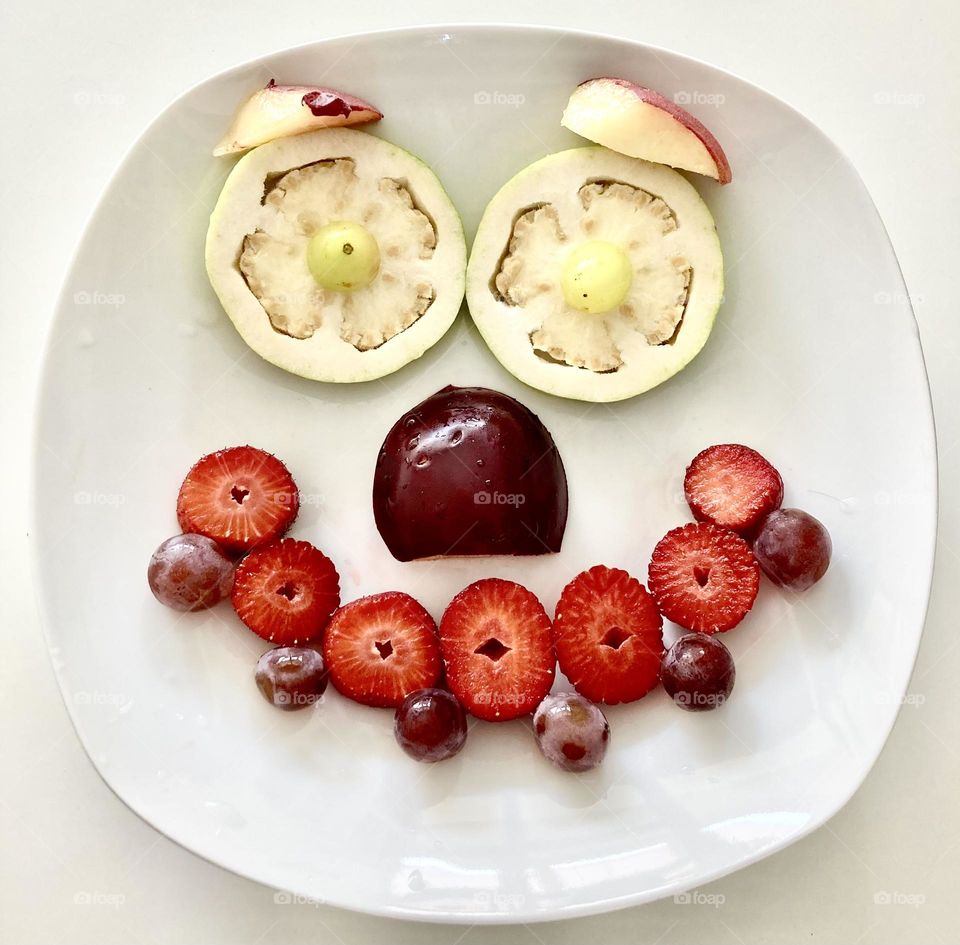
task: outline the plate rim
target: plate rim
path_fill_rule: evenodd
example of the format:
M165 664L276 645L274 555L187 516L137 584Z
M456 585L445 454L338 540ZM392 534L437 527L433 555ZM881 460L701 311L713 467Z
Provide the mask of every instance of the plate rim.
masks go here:
M895 247L879 211L856 166L841 147L812 120L786 100L733 71L671 48L599 31L523 22L480 21L467 23L439 22L333 34L319 39L267 51L213 73L185 88L141 128L114 166L93 203L75 243L46 329L34 391L28 468L29 558L37 615L47 655L71 727L98 778L129 811L179 847L211 865L270 889L280 889L254 871L227 866L195 848L189 839L176 836L140 810L113 786L92 754L80 729L63 672L55 656L38 538L40 512L38 488L43 448L39 434L45 412L48 373L52 370L55 331L81 251L115 181L149 131L193 93L213 80L227 78L276 57L336 42L387 36L427 36L439 33L477 33L494 31L554 35L558 42L565 36L612 42L670 56L718 72L776 101L834 149L845 171L851 174L874 214L888 246L912 321L926 390L924 435L932 448L930 545L919 625L899 708L893 713L874 754L856 780L831 812L810 819L787 838L776 840L729 864L703 874L693 882L681 880L617 897L587 899L546 909L475 911L425 910L392 904L310 897L324 905L363 915L436 924L505 925L538 923L596 915L649 903L717 881L793 845L822 827L845 808L874 768L898 719L914 668L927 621L936 562L939 527L939 454L933 398L919 323Z

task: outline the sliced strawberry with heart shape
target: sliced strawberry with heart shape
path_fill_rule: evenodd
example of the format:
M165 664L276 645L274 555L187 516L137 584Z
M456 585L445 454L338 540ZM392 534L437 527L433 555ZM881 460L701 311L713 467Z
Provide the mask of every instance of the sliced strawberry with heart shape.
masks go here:
M183 532L201 534L215 541L226 550L241 553L280 537L288 530L299 510L299 495L297 487L285 465L274 456L254 447L247 445L219 450L204 456L190 469L180 488L177 503L177 516Z
M736 626L752 608L759 589L759 565L747 542L733 531L710 524L691 524L669 531L655 547L648 571L649 587L663 616L684 628L707 633L723 632Z

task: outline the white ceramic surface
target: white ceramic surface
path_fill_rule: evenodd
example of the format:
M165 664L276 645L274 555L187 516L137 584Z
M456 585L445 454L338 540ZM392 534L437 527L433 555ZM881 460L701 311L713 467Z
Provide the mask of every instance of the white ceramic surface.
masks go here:
M208 81L179 100L147 130L115 177L89 227L66 285L50 340L37 435L35 522L44 624L65 698L83 744L109 785L138 813L182 845L241 874L331 904L392 915L477 922L545 919L610 909L689 888L779 849L828 819L859 785L883 745L906 685L922 627L935 543L936 467L932 420L918 337L894 254L859 177L824 134L775 98L712 67L625 41L543 30L457 26L331 40L279 54ZM736 179L730 187L695 181L717 218L728 262L726 303L702 356L673 381L634 401L608 407L561 401L525 388L501 370L464 318L429 355L386 381L332 388L288 376L249 353L215 302L201 267L205 220L229 165L207 156L239 98L268 77L339 85L376 102L388 116L375 130L430 162L462 212L469 236L489 195L526 162L578 141L557 123L571 85L596 73L622 74L689 100L727 148ZM456 590L478 577L503 574L527 584L551 607L565 581L598 560L642 575L655 540L688 516L680 489L684 465L704 444L746 441L774 459L787 482L786 504L804 506L829 525L837 552L828 578L800 599L764 586L755 612L726 638L739 665L736 695L722 711L700 717L678 712L659 691L638 704L609 710L614 741L603 769L580 779L555 773L538 757L524 724L474 725L465 752L436 769L417 766L395 749L389 714L361 708L331 694L314 714L277 714L257 694L249 675L262 645L235 621L229 609L179 618L155 604L144 583L144 565L155 544L176 530L173 501L181 476L198 455L218 446L250 441L283 457L307 500L293 532L322 546L340 566L346 598L395 586L417 595L437 617ZM563 553L552 558L397 564L374 530L369 499L371 468L383 434L403 409L450 382L495 386L522 399L551 427L570 478L571 514Z

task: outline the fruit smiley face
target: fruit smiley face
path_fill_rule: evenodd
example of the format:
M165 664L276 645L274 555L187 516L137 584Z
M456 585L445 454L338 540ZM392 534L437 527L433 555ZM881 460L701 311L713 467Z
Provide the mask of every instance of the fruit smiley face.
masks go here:
M635 702L663 687L676 705L688 710L722 709L734 688L734 657L716 635L745 621L760 590L761 569L777 584L800 592L824 577L833 547L824 525L800 509L781 509L785 485L776 467L750 446L727 442L700 450L686 469L683 492L695 521L672 529L653 547L645 586L626 569L598 564L580 572L560 591L552 619L535 592L503 576L478 579L430 611L408 593L390 588L343 602L336 564L310 541L288 536L300 509L300 493L288 468L275 456L249 445L220 449L198 459L181 484L175 511L183 532L160 544L148 567L148 584L159 602L184 613L208 609L227 597L246 628L275 645L258 660L253 680L266 702L283 711L319 712L329 679L335 694L372 709L392 709L395 741L410 758L430 764L453 758L464 748L472 723L522 721L543 756L559 770L584 774L604 761L612 731L602 706ZM595 79L575 89L562 124L602 144L547 155L516 175L490 200L477 231L465 281L470 314L491 351L520 381L547 393L596 403L627 399L664 382L697 356L711 331L724 292L723 262L714 218L696 190L673 166L730 182L730 166L718 142L694 117L651 90L619 79ZM329 89L271 84L248 99L215 153L249 151L229 175L211 219L206 246L207 274L225 310L248 345L272 363L303 377L330 383L378 379L422 355L453 323L464 295L465 243L459 216L431 170L388 141L342 127L383 117L362 99ZM400 413L384 436L373 472L372 515L391 561L346 564L347 588L378 579L387 566L425 570L425 560L495 556L508 571L514 556L557 555L562 549L568 514L568 477L556 443L541 418L514 397L486 387L448 385ZM620 505L609 512L617 525L641 533ZM665 621L689 631L666 648ZM305 526L322 532L329 524L320 516Z

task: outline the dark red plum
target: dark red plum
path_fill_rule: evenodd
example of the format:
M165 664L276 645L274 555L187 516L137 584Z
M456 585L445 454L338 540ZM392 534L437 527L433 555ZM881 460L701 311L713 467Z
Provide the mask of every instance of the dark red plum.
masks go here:
M536 555L560 551L569 507L564 466L550 433L536 415L513 398L491 389L446 387L405 413L388 432L376 464L373 492L373 507L377 527L393 557L402 561L445 556Z

